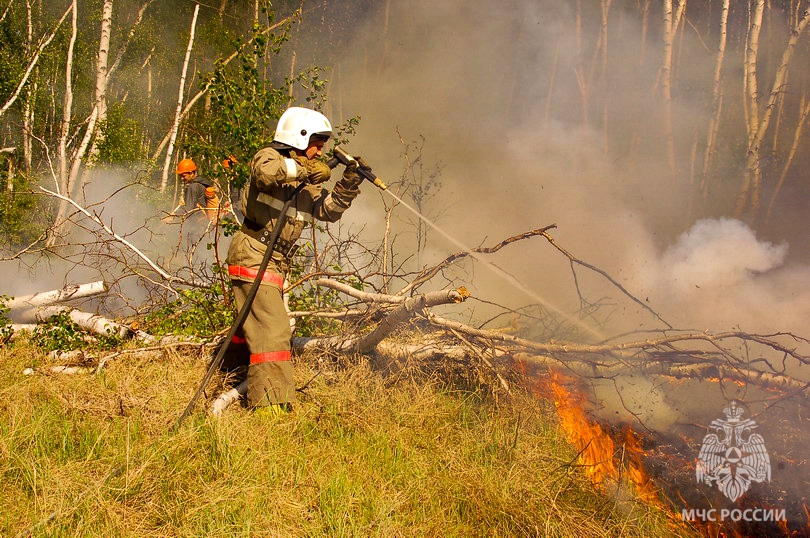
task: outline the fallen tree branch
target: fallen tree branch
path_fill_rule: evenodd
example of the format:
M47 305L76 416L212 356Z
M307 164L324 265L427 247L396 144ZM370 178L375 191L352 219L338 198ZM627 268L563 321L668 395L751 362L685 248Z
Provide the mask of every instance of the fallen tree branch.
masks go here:
M470 294L464 287L457 290L439 291L410 298L392 312L370 333L360 338L357 344L357 352L365 354L372 350L385 338L406 321L423 310L436 305L463 302Z
M39 323L44 322L53 317L62 314L67 314L70 320L77 324L78 326L87 331L104 336L116 336L122 338L127 338L133 333L132 329L102 316L85 312L66 306L45 306L26 311L20 314L21 321L25 323Z
M11 310L22 308L29 308L63 302L74 299L84 298L101 294L107 292L109 288L106 282L102 281L97 281L92 283L71 285L61 289L44 292L23 296L13 298L6 303L6 307Z
M235 402L247 394L247 379L233 388L221 394L211 405L209 413L214 416L219 416Z
M603 270L577 258L565 249L558 245L552 237L545 231L541 231L540 235L546 238L546 240L560 252L569 259L571 263L583 266L601 275L633 301L652 314L657 319L663 323L669 330L674 328L655 311L650 307L630 293L630 292Z
M332 289L340 292L367 303L402 304L407 298L378 293L370 293L361 291L346 284L330 279L321 278L315 281L316 285Z

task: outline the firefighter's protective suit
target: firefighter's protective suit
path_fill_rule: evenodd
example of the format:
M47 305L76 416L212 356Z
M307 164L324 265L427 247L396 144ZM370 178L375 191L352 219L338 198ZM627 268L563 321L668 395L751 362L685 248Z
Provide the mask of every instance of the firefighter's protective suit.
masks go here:
M248 379L248 405L253 408L295 402L292 365L290 361L291 333L289 321L282 298L283 284L289 268L289 259L307 221L314 219L330 222L336 222L359 193L360 177L351 169L346 170L331 192L316 184L328 180L330 171L323 162L298 155L292 147L275 141L271 146L260 150L250 162L250 183L242 192L241 207L245 220L242 227L234 236L228 252L227 261L233 285L237 308L241 309L265 253L266 244L278 219L285 220L269 264L261 279L261 284L244 324L231 343L227 361L233 364L233 354L249 355ZM304 180L312 183L299 192L286 215L281 215L281 209L295 187Z

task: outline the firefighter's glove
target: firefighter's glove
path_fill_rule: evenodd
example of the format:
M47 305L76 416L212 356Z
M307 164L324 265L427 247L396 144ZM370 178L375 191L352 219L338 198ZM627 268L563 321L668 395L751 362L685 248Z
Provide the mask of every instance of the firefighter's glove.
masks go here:
M307 159L306 164L306 168L308 176L308 183L315 185L323 183L329 180L331 176L331 170L327 164L318 159L311 160Z
M371 170L371 168L360 156L354 156L355 161L349 164L346 168L343 175L343 180L347 187L353 189L359 187L363 180L363 177L358 172L358 168L367 170Z

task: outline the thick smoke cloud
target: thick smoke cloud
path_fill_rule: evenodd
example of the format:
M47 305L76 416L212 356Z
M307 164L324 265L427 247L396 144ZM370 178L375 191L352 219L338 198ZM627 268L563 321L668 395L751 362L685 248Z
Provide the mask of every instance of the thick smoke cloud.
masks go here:
M495 5L487 2L391 2L365 14L333 70L332 101L327 110L338 122L357 114L363 119L349 148L363 155L388 181L397 179L405 166L400 139L426 138L421 165L441 165L442 188L428 206L429 216L443 212L438 224L472 247L555 222L554 237L577 256L604 269L674 324L690 328L722 330L738 325L747 330L803 329L799 320L809 310L803 283L807 268L787 265L789 233L766 242L742 223L728 220L703 220L688 194L695 179L689 163L680 158L676 178L669 172L661 123L660 68L660 22L654 12L648 22L646 42L641 40L643 23L636 10L613 6L608 35L608 73L604 76L581 73L573 2L524 2L516 0ZM678 48L678 79L692 91L674 96L675 142L679 156L687 155L696 135L707 129L713 52L691 32L685 32ZM568 262L541 240L531 240L490 259L560 309L573 313L579 306ZM610 316L611 329L658 326L649 314L638 311L600 278L581 270L581 285L590 300L609 295L616 311ZM533 300L480 266L460 279L477 293L516 306ZM346 223L364 227L369 238L379 238L385 222L379 197L365 194L345 217ZM589 62L599 31L598 12L586 7L580 42ZM433 232L420 264L439 260L457 248ZM405 258L414 248L403 222L411 217L400 209L399 257ZM607 152L601 116L608 101L609 132ZM725 68L732 74L739 68L739 56L728 54ZM581 109L581 90L591 91L590 108ZM291 45L306 51L305 30ZM736 185L740 177L732 176L723 185Z

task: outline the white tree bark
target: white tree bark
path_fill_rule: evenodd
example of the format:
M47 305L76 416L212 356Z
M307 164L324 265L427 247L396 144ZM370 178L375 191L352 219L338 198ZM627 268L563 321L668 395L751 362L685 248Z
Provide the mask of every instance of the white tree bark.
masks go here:
M78 29L77 20L77 0L72 1L72 32L68 47L66 64L65 81L66 88L63 109L63 117L59 141L59 180L57 184L57 193L69 196L70 192L70 186L68 176L68 165L67 140L69 135L73 101L72 82L73 58ZM59 204L59 208L54 222L57 228L64 218L67 209L67 205L64 201ZM47 243L50 247L54 242L57 234L53 233Z
M711 161L715 151L717 134L721 117L723 97L722 88L722 68L724 60L724 56L727 40L727 23L730 4L730 0L723 0L720 24L720 38L716 57L713 82L712 113L708 128L706 147L704 154L701 185L705 196L706 193L708 177L711 167Z
M209 411L212 416L219 416L231 405L247 394L247 381L245 380L232 389L223 393L212 403Z
M674 132L672 110L672 93L673 47L675 37L683 16L686 0L679 0L677 7L673 8L673 0L665 0L664 4L663 61L661 72L662 95L664 108L664 125L667 144L667 157L669 166L674 176L676 172L676 159L674 139Z
M84 298L108 292L108 286L103 280L91 283L68 286L61 289L48 291L24 296L16 297L6 303L6 307L11 310L21 308L28 308L58 303L80 298Z
M737 199L736 212L739 217L749 204L754 213L758 212L760 199L761 183L760 148L770 123L771 118L779 96L783 92L789 66L798 41L810 22L810 6L804 10L796 27L794 27L785 49L779 66L775 74L774 81L762 118L753 128L749 121L749 129L754 129L753 134L749 131L749 144L746 162L746 170L742 187ZM755 110L750 110L751 118ZM749 97L751 96L749 86ZM756 57L754 53L754 62Z
M756 0L754 12L752 12L746 44L745 69L745 77L744 81L745 91L746 117L749 148L756 133L759 120L757 68L758 47L765 5L765 0Z
M102 11L101 28L96 70L96 93L95 106L97 110L96 121L100 123L107 120L107 91L109 78L108 61L111 35L113 0L105 0ZM101 130L95 133L95 125L88 125L88 129L91 139L94 135L92 146L89 153L91 162L98 157L99 147L105 136Z
M168 176L172 158L183 107L183 101L185 89L185 84L188 66L191 53L193 46L198 15L200 5L196 3L192 19L188 45L186 51L180 80L175 118L170 133L169 145L164 163L163 171L161 181L160 191L164 192L166 188L168 180Z
M130 328L104 317L64 306L44 306L25 312L20 315L21 322L26 323L38 323L46 321L50 318L60 314L67 313L70 320L86 331L105 336L117 336L123 338L129 336L132 332Z
M795 129L793 142L776 186L770 200L767 210L766 217L766 221L770 219L776 199L777 199L798 150L804 127L810 115L810 99L808 99L807 91L804 91L800 105L800 116Z
M76 17L76 0L70 5L58 22L52 33L41 42L29 63L19 83L9 99L0 110L0 117L11 107L18 97L22 89L25 85L38 62L44 49L53 40L62 24L69 13L73 12L74 28L74 32L72 38L68 63L72 64L72 56L73 44L75 44L76 27L75 23Z

